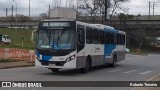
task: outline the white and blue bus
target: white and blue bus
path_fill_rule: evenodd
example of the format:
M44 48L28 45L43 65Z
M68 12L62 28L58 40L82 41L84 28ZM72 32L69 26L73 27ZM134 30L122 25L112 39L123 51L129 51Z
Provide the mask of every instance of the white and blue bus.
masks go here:
M61 69L81 69L84 73L88 72L90 68L97 66L110 64L111 66L115 67L117 62L118 62L125 59L126 40L126 36L125 32L117 30L116 30L112 27L104 25L98 24L90 24L73 20L56 19L54 20L49 20L41 21L38 26L37 34L36 47L36 58L35 65L39 67L44 67L50 69L54 72L58 72Z

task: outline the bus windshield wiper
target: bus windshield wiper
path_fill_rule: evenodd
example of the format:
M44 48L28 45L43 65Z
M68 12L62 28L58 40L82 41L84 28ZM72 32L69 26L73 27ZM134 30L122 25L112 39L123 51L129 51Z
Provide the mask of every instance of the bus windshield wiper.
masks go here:
M50 46L51 38L51 32L48 31L50 30L46 30L46 32L49 44Z
M61 39L66 30L67 29L63 30L61 34L57 37L57 42L56 42L59 47L59 42Z

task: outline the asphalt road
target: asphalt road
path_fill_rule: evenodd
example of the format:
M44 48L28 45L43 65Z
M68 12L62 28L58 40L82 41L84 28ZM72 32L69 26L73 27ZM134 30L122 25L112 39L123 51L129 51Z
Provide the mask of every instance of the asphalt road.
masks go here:
M0 81L145 81L150 79L156 75L160 73L160 55L156 54L157 55L146 55L142 56L138 55L126 55L126 60L119 62L116 68L104 67L97 67L92 69L89 73L85 74L81 74L80 72L73 70L61 70L61 71L57 73L53 73L49 70L44 68L28 67L21 68L5 69L0 70ZM106 87L99 88L95 88L89 87L91 88L30 88L30 89L31 90L44 90L42 89L49 90L51 89L56 90L83 90L81 89L90 90L128 90L132 88L128 87L130 88L104 88ZM24 90L28 90L29 88L25 88Z

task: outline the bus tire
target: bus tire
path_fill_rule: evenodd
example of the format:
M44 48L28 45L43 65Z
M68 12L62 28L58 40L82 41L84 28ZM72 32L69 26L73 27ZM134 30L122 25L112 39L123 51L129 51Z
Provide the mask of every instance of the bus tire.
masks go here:
M84 73L88 73L90 69L90 64L88 58L85 62L85 64L84 68L81 68L81 72Z
M52 68L51 71L54 72L59 72L59 69L57 68Z
M117 64L117 57L118 56L114 55L113 60L111 64L111 67L115 67Z

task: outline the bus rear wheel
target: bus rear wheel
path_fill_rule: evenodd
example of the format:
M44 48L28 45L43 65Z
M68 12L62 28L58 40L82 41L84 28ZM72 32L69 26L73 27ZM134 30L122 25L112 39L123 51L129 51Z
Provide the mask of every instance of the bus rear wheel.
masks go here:
M82 73L88 73L90 69L90 64L88 59L87 61L86 59L84 68L81 69Z
M55 68L51 69L52 72L59 72L59 69Z
M117 57L118 56L114 55L113 60L111 64L111 67L115 67L117 64Z

